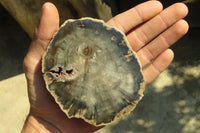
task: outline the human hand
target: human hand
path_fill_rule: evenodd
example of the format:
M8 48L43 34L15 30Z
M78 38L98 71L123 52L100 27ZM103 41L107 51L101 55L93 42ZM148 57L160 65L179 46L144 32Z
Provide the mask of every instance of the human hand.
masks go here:
M181 19L186 16L188 11L186 6L182 4L175 4L166 9L162 11L162 5L157 1L148 1L133 8L123 13L118 15L106 23L116 27L125 33L130 44L132 48L136 53L141 63L143 70L144 76L146 80L146 85L152 82L171 62L173 58L173 51L168 48L186 33L188 29L188 23ZM67 132L71 133L82 132L92 132L102 127L93 126L85 122L81 119L74 118L70 119L63 113L55 102L55 101L46 89L45 86L41 71L41 58L54 34L58 30L59 26L59 17L58 12L55 6L50 3L46 3L43 7L41 19L39 25L36 30L34 38L32 42L29 50L24 60L24 69L26 76L28 85L28 89L30 105L30 112L22 132L55 132L53 133L62 132Z

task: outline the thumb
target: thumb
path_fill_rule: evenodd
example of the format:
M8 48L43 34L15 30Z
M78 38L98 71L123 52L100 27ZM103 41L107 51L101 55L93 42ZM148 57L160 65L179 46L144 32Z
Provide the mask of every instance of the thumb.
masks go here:
M35 58L36 60L40 60L49 43L53 36L56 31L58 30L59 26L59 15L56 7L51 3L48 2L44 4L42 8L42 12L39 24L35 31L35 34L29 50L28 54L30 54L30 56Z

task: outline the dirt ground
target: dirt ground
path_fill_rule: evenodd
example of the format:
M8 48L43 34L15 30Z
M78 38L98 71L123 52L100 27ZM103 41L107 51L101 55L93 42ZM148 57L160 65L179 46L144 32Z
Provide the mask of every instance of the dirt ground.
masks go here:
M128 116L116 123L105 127L96 133L200 133L200 51L200 21L198 17L193 19L188 19L191 27L188 34L174 45L172 48L175 52L175 58L172 64L150 85L146 89L144 97L135 110ZM27 114L29 110L28 95L27 97L26 83L22 67L22 62L30 44L30 40L28 36L7 12L0 6L0 133L19 133L22 127ZM189 14L189 18L193 15Z

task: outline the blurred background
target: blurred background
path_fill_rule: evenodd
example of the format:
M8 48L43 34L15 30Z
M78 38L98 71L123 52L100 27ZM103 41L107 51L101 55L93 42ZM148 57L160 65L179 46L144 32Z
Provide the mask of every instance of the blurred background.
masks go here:
M200 133L200 18L199 14L200 8L200 0L188 0L186 3L189 9L189 14L185 19L187 20L190 26L188 34L178 41L172 48L175 53L175 58L172 64L151 84L145 90L145 95L134 111L128 116L118 122L108 126L96 132L99 133ZM23 4L18 1L10 0L0 0L0 11L0 132L5 133L16 133L20 132L27 114L29 110L29 106L25 79L22 66L23 59L27 52L30 42L31 42L32 32L37 24L41 11L40 9L45 0L36 1L34 0L30 0L26 1L22 0ZM111 8L112 15L115 15L128 9L140 3L144 2L144 0L102 0ZM81 17L87 14L80 14L76 7L73 5L77 3L70 3L71 0L66 4L59 5L62 0L52 0L53 3L60 7L59 11L61 14L61 22L70 17L75 18ZM88 13L92 16L97 14L97 18L101 18L106 21L111 16L98 16L98 11ZM161 0L165 7L166 7L176 2L173 0ZM69 13L64 15L65 10L63 6L68 7ZM23 15L19 16L17 15L24 13ZM15 5L21 5L18 7Z

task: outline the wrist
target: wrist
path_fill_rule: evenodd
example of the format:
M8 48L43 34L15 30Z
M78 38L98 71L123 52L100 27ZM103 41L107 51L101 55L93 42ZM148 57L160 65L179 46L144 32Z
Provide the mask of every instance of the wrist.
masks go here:
M23 129L22 129L21 133L60 133L60 131L54 126L50 123L44 120L43 119L29 114L25 122Z

